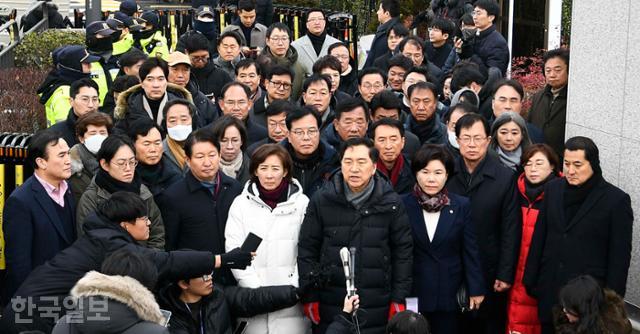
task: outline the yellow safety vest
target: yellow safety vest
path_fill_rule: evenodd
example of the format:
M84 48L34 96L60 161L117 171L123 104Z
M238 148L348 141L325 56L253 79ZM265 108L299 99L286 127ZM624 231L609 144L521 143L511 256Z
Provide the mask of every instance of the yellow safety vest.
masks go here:
M113 50L112 55L115 56L121 55L125 53L130 50L133 46L134 42L133 36L131 34L127 34L123 39L114 43L113 44Z
M156 31L152 36L146 39L141 39L140 42L143 52L144 52L151 57L158 55L163 59L166 60L168 59L169 51L167 41L167 39L163 36L161 31Z
M70 101L70 85L62 85L57 88L50 97L45 104L45 111L47 123L47 127L49 127L56 123L67 119L68 113L71 108Z
M91 66L91 79L96 82L99 88L98 94L99 96L99 106L102 107L107 93L109 89L109 85L108 82L112 82L115 77L112 70L105 72L100 62L94 62L90 64ZM106 79L108 74L110 76L110 80ZM115 72L117 73L117 68Z

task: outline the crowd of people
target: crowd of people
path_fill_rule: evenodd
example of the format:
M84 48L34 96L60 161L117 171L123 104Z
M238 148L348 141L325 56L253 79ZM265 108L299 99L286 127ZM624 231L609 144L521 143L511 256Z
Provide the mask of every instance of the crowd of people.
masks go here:
M564 138L570 51L563 48L546 52L542 63L546 86L533 96L530 110L523 110L525 95L522 83L505 77L510 59L507 43L495 26L501 10L496 0L431 2L436 17L428 25L428 41L414 34L401 23L399 0L380 0L377 12L379 25L363 68L355 66L349 45L327 34L327 17L321 8L306 11L306 33L295 41L287 24L266 22L255 0L237 0L237 18L219 33L213 8L206 3L194 9L192 28L180 37L175 50L169 50L157 12L140 10L133 0L125 0L113 17L86 26L86 45L65 45L52 52L54 67L38 90L50 126L31 137L27 158L35 173L10 195L4 208L3 225L7 271L2 293L3 314L0 323L2 333L33 331L60 333L230 333L239 326L244 333L489 334L632 333L622 305L630 262L633 214L629 195L604 179L597 145L587 137ZM340 257L343 248L350 250L350 266ZM355 284L355 294L347 293L348 279Z

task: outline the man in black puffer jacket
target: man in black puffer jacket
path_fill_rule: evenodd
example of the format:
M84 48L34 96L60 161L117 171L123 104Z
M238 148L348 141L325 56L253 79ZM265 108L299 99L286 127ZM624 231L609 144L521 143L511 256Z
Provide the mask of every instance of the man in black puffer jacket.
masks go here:
M319 328L319 333L324 333L336 315L341 314L345 295L345 278L339 254L341 247L355 248L355 286L360 297L360 308L367 311L360 313L361 332L367 334L384 334L387 322L395 313L404 310L404 301L411 291L412 253L412 238L407 216L402 202L386 180L374 171L378 153L369 139L354 138L346 141L341 152L342 169L334 174L326 185L311 198L301 229L298 246L298 264L301 288L314 286L313 292L303 294L304 312ZM328 282L318 276L316 271L328 275Z

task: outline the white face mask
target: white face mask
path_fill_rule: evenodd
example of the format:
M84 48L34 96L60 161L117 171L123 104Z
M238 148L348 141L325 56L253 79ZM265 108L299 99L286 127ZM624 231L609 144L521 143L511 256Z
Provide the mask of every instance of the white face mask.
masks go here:
M456 139L456 135L455 132L447 131L448 135L448 139L450 144L454 147L458 149L459 149L459 145Z
M84 144L88 151L95 155L99 150L100 149L103 142L107 137L107 136L99 134L97 134L85 139Z
M171 138L176 141L182 141L186 140L189 135L192 131L192 125L177 125L175 126L167 129L168 135Z

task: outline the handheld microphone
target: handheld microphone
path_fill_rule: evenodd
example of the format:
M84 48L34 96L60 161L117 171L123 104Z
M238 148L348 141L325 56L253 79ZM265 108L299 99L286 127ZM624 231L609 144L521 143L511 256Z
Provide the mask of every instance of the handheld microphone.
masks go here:
M346 280L345 281L347 293L348 297L355 295L355 288L354 283L353 270L352 255L346 247L342 247L340 251L340 255L345 276Z

